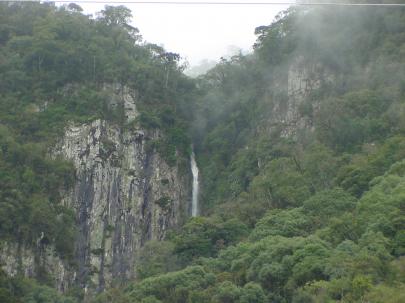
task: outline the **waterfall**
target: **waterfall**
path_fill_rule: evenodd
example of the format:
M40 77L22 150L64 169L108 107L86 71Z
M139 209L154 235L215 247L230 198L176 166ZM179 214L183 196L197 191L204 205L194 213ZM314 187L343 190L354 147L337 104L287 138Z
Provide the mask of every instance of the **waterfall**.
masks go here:
M198 199L199 185L198 176L199 172L196 161L195 160L195 154L193 149L192 151L190 161L192 174L193 178L192 193L192 205L191 213L192 217L194 217L198 215Z

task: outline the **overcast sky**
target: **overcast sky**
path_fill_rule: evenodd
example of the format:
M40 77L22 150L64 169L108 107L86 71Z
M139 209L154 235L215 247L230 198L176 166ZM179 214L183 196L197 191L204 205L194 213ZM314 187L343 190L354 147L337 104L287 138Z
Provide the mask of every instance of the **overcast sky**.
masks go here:
M255 40L254 30L257 26L270 24L279 11L287 9L288 5L274 5L270 6L260 5L184 5L144 4L124 4L133 12L133 25L139 28L144 40L164 46L166 50L178 53L192 65L197 65L202 59L217 60L228 52L229 46L236 46L244 50L249 50ZM103 9L104 4L89 4L79 3L86 14L92 14ZM224 2L232 0L210 0L214 2ZM291 2L291 0L279 0L276 2ZM190 2L197 2L202 0L186 0ZM256 0L253 2L264 2L267 0Z

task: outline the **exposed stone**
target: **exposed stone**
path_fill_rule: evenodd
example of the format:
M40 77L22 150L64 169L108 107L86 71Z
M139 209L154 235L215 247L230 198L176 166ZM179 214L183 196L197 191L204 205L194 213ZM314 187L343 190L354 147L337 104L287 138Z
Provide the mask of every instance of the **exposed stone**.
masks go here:
M270 132L276 128L281 129L281 137L293 137L297 135L297 132L305 130L313 130L312 120L300 113L300 108L307 100L311 92L321 87L322 84L332 80L332 75L327 73L320 64L309 61L302 57L297 57L289 66L286 82L278 83L273 84L278 89L285 91L285 98L272 98L273 106L270 115L266 117L267 122L262 127L266 128L258 131ZM315 111L317 108L317 104L311 104Z
M21 274L29 278L35 278L39 270L43 269L48 273L50 278L55 282L55 287L62 292L69 288L71 282L75 280L75 272L69 269L68 264L59 258L52 247L43 247L39 246L30 248L24 245L19 245L15 243L4 243L0 250L0 256L2 268L11 276L14 277Z
M64 135L50 153L54 156L59 155L72 161L76 169L76 183L70 191L63 193L63 204L75 210L78 232L75 245L75 267L70 267L59 259L50 247L44 248L41 257L43 264L52 274L57 288L63 291L73 284L77 285L88 291L101 290L107 286L125 281L135 276L135 262L139 249L148 240L163 240L168 229L179 224L180 218L184 218L190 194L188 175L181 174L176 166L170 167L157 152L147 147L148 140L155 140L164 135L157 131L151 131L140 128L134 120L138 115L132 92L124 87L103 87L112 91L110 106L123 106L127 121L133 121L131 130L128 126L124 128L103 120L96 120L86 124L71 124L66 127ZM0 260L8 274L15 275L20 267L27 277L35 277L35 268L38 264L34 251L11 244L2 248ZM170 201L170 203L160 204L154 201Z

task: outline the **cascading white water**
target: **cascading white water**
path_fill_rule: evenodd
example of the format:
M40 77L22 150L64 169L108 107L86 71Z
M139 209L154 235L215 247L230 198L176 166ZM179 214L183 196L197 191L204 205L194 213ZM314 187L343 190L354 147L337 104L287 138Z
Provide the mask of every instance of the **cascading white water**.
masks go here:
M195 156L194 149L191 154L190 162L191 166L191 169L193 177L192 196L192 206L191 213L192 217L196 217L198 214L198 201L199 185L198 176L199 172L197 164L195 160Z

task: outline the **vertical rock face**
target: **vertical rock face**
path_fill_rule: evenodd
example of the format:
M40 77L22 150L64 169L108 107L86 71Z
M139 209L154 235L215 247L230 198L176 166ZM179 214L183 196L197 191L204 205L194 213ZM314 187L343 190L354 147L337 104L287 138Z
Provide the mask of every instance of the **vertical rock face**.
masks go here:
M74 209L77 215L78 235L76 246L76 254L78 269L76 279L81 286L101 289L113 282L119 282L133 277L137 253L146 241L151 239L162 240L169 228L177 225L187 206L183 205L188 201L187 177L179 175L178 167L169 167L159 154L148 147L148 142L159 138L161 134L157 131L149 131L134 127L129 130L101 120L96 120L89 124L83 125L72 125L67 128L64 137L55 149L55 152L73 161L76 168L76 183L72 191L65 195L64 203ZM125 115L129 122L138 116L134 99L130 92L123 90L114 96L113 102L124 105Z
M191 172L180 173L178 166L170 167L158 153L149 147L151 142L164 135L158 131L150 131L140 128L134 120L139 114L136 108L135 95L126 88L109 86L103 89L111 92L110 105L112 109L120 105L124 111L126 122L132 122L130 127L119 126L115 123L99 120L86 124L71 124L66 127L64 135L52 150L52 155L61 156L72 161L76 169L76 183L70 191L63 193L63 204L75 210L77 226L77 236L75 246L75 267L69 266L57 257L51 247L45 247L39 256L31 249L11 244L1 249L0 257L8 274L15 275L19 269L27 276L34 277L39 258L42 262L41 266L50 272L57 288L62 291L74 284L88 290L100 290L105 287L134 277L137 253L147 240L163 240L168 229L177 225L186 214L191 191L190 186Z
M302 57L297 57L290 65L288 72L286 81L280 83L276 83L276 87L282 87L285 92L285 98L275 103L272 109L270 118L266 126L267 131L271 131L276 126L281 128L280 136L287 137L294 137L300 130L312 128L312 122L306 117L304 117L301 111L305 111L304 107L306 100L313 91L321 87L322 84L332 80L331 75L326 72L319 63L309 62ZM314 110L317 110L317 103L310 106L315 106Z
M36 248L28 247L22 243L6 243L1 247L0 254L0 263L4 271L11 276L16 276L20 274L30 278L37 277L40 270L44 269L48 272L58 290L63 291L69 286L70 281L73 281L75 277L75 272L70 270L69 271L69 266L65 261L60 259L53 248L44 246L38 243Z

